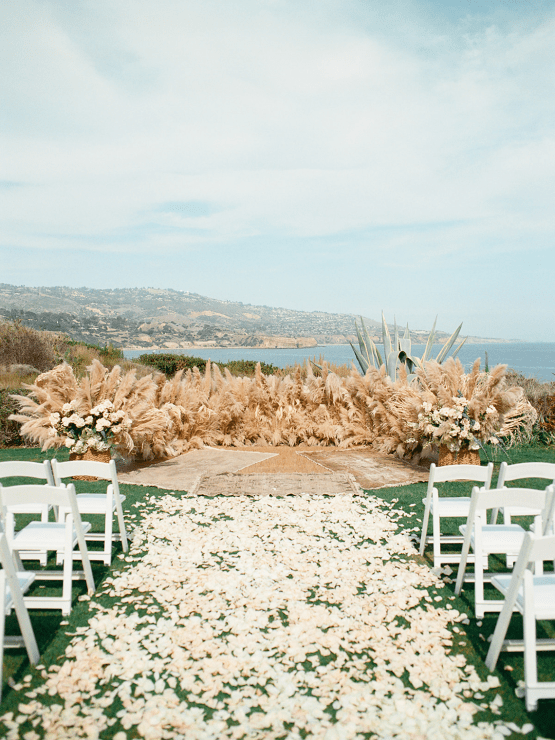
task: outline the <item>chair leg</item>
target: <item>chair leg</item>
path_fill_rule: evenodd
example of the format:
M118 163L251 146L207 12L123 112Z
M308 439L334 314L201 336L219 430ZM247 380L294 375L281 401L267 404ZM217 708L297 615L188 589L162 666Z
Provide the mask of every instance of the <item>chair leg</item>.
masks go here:
M484 575L483 558L474 556L475 565L475 614L478 619L483 618L485 614L484 593Z
M0 570L0 702L2 698L3 667L4 639L5 641L5 601L6 581L4 572Z
M510 587L505 599L503 607L499 615L488 652L485 662L488 669L493 672L503 646L508 627L513 614L520 581L514 578L511 582Z
M429 517L429 507L426 503L423 519L422 532L421 534L419 554L423 557L426 544L428 527ZM121 529L121 522L120 524L120 531Z
M125 522L121 502L116 498L116 508L122 547L123 552L128 552L128 541Z
M534 689L538 686L537 669L536 634L536 622L534 610L533 595L533 577L529 570L525 575L524 582L524 609L523 617L524 639L524 668L525 690L525 701L527 711L536 711L538 701L534 694Z
M110 511L106 511L105 517L104 546L104 557L103 561L105 565L110 565L112 556L113 534L113 512L110 508Z
M432 513L433 542L434 567L441 566L441 543L440 539L441 537L440 516L437 507L435 507Z
M63 562L62 611L62 615L69 615L71 611L72 601L72 586L73 564L73 517L69 514L66 521L66 528L65 537L66 541L63 558Z

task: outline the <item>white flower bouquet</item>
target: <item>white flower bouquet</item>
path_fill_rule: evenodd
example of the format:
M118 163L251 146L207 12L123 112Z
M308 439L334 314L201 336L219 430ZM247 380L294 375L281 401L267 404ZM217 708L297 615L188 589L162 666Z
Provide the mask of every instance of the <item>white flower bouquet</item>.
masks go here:
M464 447L471 450L479 450L485 443L498 444L500 440L497 435L500 428L500 417L498 411L493 405L488 405L481 413L476 413L469 401L462 393L453 398L451 405L441 405L423 401L422 409L418 414L418 421L411 424L415 435L426 445L444 445L452 452L457 453Z
M49 418L51 426L50 436L65 437L65 446L73 453L81 455L90 449L98 451L106 451L110 449L119 435L131 427L132 421L123 410L115 410L111 401L105 400L83 415L78 412L78 402L74 400L63 405L61 413L57 412L52 413Z

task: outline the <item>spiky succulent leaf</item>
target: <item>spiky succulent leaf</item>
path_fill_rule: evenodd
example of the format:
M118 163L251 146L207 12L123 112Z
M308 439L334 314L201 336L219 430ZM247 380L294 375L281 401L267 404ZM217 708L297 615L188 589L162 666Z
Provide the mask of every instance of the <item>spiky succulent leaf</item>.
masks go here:
M392 381L396 380L397 373L398 357L398 353L395 351L391 351L387 357L386 368L388 374Z
M355 320L355 326L357 334L358 342L359 342L360 354L364 357L367 362L370 362L370 358L369 349L365 343L365 339Z
M435 335L435 330L437 319L437 314L433 325L428 338L424 352L422 356L422 362L427 361L430 357L434 341Z
M361 319L362 336L355 319L355 325L359 339L359 345L361 346L361 350L365 356L370 365L378 368L383 364L383 360L374 342L371 338L365 325L362 316Z
M411 353L412 346L410 338L403 338L398 340L399 351L405 352L404 353L410 357Z
M459 334L462 327L462 322L459 326L447 341L437 356L436 361L441 364L447 355L457 338Z
M452 352L451 356L454 357L456 356L463 345L465 344L467 337L465 337L460 343L456 349Z
M356 358L361 368L363 374L366 374L369 366L368 362L361 354L351 342L350 343Z
M393 349L390 335L388 327L385 321L384 315L382 310L382 332L384 352L384 357L388 358Z

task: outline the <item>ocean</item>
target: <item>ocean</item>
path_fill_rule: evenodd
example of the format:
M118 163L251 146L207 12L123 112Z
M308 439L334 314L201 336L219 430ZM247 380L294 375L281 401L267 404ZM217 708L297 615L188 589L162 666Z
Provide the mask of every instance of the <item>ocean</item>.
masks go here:
M156 350L149 352L145 350L124 350L125 358L132 359L144 353L166 353L190 355L219 362L226 362L232 360L252 360L264 362L282 368L311 359L322 357L331 363L339 365L350 364L355 358L350 345L326 345L304 349L213 348L171 349ZM457 356L468 370L477 358L481 358L483 368L487 351L489 368L499 364L505 364L528 377L533 377L540 381L555 381L555 343L506 343L464 344ZM424 350L424 345L413 345L413 353L417 356L421 356ZM441 349L441 345L434 345L432 356L435 357ZM382 347L378 345L380 352Z

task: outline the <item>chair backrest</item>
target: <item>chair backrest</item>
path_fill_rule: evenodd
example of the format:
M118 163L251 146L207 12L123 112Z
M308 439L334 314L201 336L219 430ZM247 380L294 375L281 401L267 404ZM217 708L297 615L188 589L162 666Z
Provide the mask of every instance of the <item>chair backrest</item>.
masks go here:
M104 462L84 460L78 460L61 462L53 458L51 462L55 485L59 486L65 478L84 475L91 476L111 481L115 488L118 486L117 479L117 472L115 460L110 460L110 462Z
M0 462L0 479L11 477L22 477L27 478L42 479L46 481L48 485L54 485L54 480L50 462L46 459L43 463L27 461L8 461Z
M66 486L32 485L28 484L24 485L4 487L0 483L0 506L2 510L2 518L5 519L6 510L11 506L35 504L50 504L54 506L58 506L70 508L73 516L74 520L80 519L76 501L75 490L73 484Z
M521 551L521 555L525 565L539 561L555 561L555 535L543 536L537 536L529 531L526 535Z
M553 518L555 507L555 485L550 485L544 490L521 488L506 488L487 489L474 487L472 493L468 521L473 522L475 516L491 509L520 506L524 504L532 509L536 509L542 512L543 534Z
M489 489L491 482L493 471L493 463L489 462L487 466L469 465L454 465L438 466L434 463L431 463L428 484L428 495L431 496L432 491L436 483L452 481L470 481L484 483L483 488Z
M541 462L526 462L509 465L505 461L501 463L497 484L497 488L503 488L506 482L531 478L536 478L543 479L551 483L555 483L555 463Z

